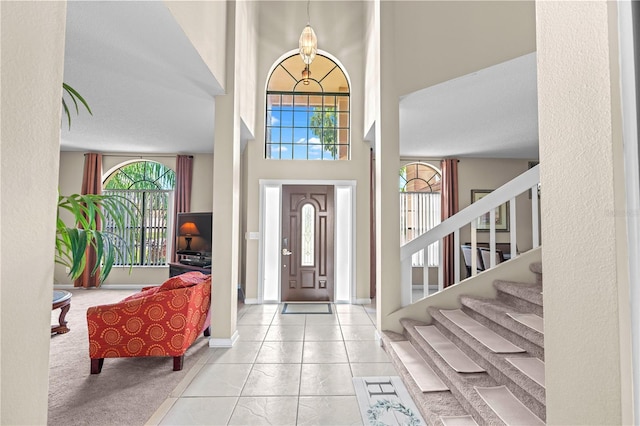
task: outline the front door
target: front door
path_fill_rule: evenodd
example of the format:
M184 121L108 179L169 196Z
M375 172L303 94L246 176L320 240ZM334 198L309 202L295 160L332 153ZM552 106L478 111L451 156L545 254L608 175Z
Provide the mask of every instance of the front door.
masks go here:
M281 250L281 298L282 302L293 301L333 301L334 291L334 187L327 185L282 185L282 227Z

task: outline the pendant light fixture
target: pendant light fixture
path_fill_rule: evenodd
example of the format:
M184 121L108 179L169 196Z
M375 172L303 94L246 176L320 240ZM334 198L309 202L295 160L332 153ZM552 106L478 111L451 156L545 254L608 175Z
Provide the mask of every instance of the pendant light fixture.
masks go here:
M313 29L310 24L310 13L309 15L310 0L308 0L307 5L307 17L308 19L307 24L303 30L299 39L299 52L303 62L307 65L306 69L308 73L308 67L311 63L315 57L317 52L317 38L315 33Z

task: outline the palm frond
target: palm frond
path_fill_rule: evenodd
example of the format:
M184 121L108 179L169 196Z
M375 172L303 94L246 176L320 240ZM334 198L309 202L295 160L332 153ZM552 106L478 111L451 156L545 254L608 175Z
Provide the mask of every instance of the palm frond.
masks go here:
M132 266L136 253L131 249L134 241L125 241L119 236L111 232L107 232L99 230L99 223L105 220L105 213L114 220L116 232L123 230L127 225L123 219L127 213L133 218L137 217L137 207L126 198L114 195L74 194L66 196L58 196L58 217L56 223L56 241L55 262L69 268L69 276L74 280L82 274L86 267L90 267L92 276L101 268L99 279L101 283L108 275L112 269L116 256L129 259ZM90 247L94 247L96 255L96 261L91 265L87 265L86 250ZM61 211L67 211L73 216L74 226L68 226L60 217ZM124 251L118 248L123 247Z
M74 88L63 82L62 85L64 91L73 102L77 116L79 113L79 109L78 100L86 109L90 115L93 115L91 109L86 101ZM68 126L70 130L71 124L71 115L68 107L65 101L63 92L62 102L64 114L67 116Z

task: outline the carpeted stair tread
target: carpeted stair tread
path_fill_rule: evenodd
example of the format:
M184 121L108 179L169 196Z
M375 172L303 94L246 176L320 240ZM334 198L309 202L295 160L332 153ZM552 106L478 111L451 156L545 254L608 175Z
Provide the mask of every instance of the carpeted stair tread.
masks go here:
M543 387L545 387L545 368L544 362L534 357L506 357L505 359L537 383Z
M459 347L477 364L487 371L486 375L492 378L492 382L488 380L483 382L479 380L482 373L476 373L469 375L455 373L432 348L424 348L429 345L425 342L420 346L429 356L429 361L433 361L441 372L448 368L454 374L442 373L453 381L448 386L459 388L455 381L460 380L462 376L467 377L472 376L473 380L466 378L464 386L471 384L475 386L494 386L504 384L532 409L539 417L544 418L545 414L545 388L510 363L505 360L506 356L514 358L519 357L528 357L532 355L527 353L505 354L495 353L471 336L442 314L441 310L430 306L428 310L433 322L446 337ZM400 321L405 330L405 336L413 333L418 336L417 331L413 331L415 325L425 325L419 321L408 319L404 319ZM474 414L469 408L465 406L469 414ZM464 399L469 399L467 390ZM471 389L472 393L477 395L475 391Z
M515 308L494 299L484 299L466 296L460 296L460 302L463 306L463 311L468 315L480 323L531 354L543 359L544 335L540 332L524 324L508 314L521 314Z
M536 282L541 285L542 285L543 281L542 264L541 262L537 262L530 264L529 268L529 270L535 274L536 278Z
M416 326L415 329L436 352L456 371L460 373L471 373L486 372L483 368L479 366L438 330L436 326Z
M530 270L535 273L540 274L542 274L542 262L535 262L531 264L530 265Z
M440 416L463 416L469 414L461 405L458 399L449 391L423 393L411 377L410 374L391 346L391 342L407 340L405 336L391 331L384 331L381 336L383 345L397 371L427 424L432 425L439 424L439 420Z
M544 333L544 325L543 318L537 315L533 314L524 314L520 313L508 312L507 315L508 315L517 321L530 328L542 334Z
M542 293L542 287L540 284L522 283L512 281L500 280L495 280L493 284L498 291L501 297L512 301L514 306L527 305L531 305L529 309L533 312L542 315L543 298Z
M458 373L427 343L416 328L426 324L410 319L405 318L400 320L404 328L404 335L449 388L451 393L460 403L465 413L448 413L449 416L472 415L479 424L500 424L500 420L479 395L475 390L475 386L490 387L501 385L485 372L475 373ZM476 342L480 346L489 352L487 348ZM511 366L514 371L518 371L515 367Z
M402 341L398 342L390 342L390 344L422 392L432 392L445 391L449 389L436 374L415 349L409 341Z
M496 387L475 387L478 393L500 418L506 425L525 425L529 426L544 425L544 422L531 411L504 386Z
M444 426L478 426L478 425L470 414L465 416L441 416L440 419L443 425Z
M495 353L517 353L524 352L524 349L517 346L472 318L460 309L452 310L441 310L441 313L448 319Z

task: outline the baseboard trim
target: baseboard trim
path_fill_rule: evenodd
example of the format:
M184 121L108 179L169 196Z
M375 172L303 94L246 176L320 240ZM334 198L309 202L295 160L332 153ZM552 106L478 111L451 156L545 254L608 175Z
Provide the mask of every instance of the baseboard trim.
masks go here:
M239 337L238 331L236 330L231 337L227 339L215 338L209 338L209 347L216 348L231 348L237 341Z
M244 304L246 305L251 304L260 304L260 300L255 298L248 298L244 300Z
M371 304L372 303L372 299L370 298L363 298L361 299L356 299L354 303L354 304L363 305Z
M378 329L375 329L375 339L378 343L381 347L383 343L382 335Z
M91 287L87 289L118 290L140 290L145 287L150 287L159 284L104 284L97 287ZM64 290L77 289L81 289L84 287L76 287L72 284L54 284L54 289Z

